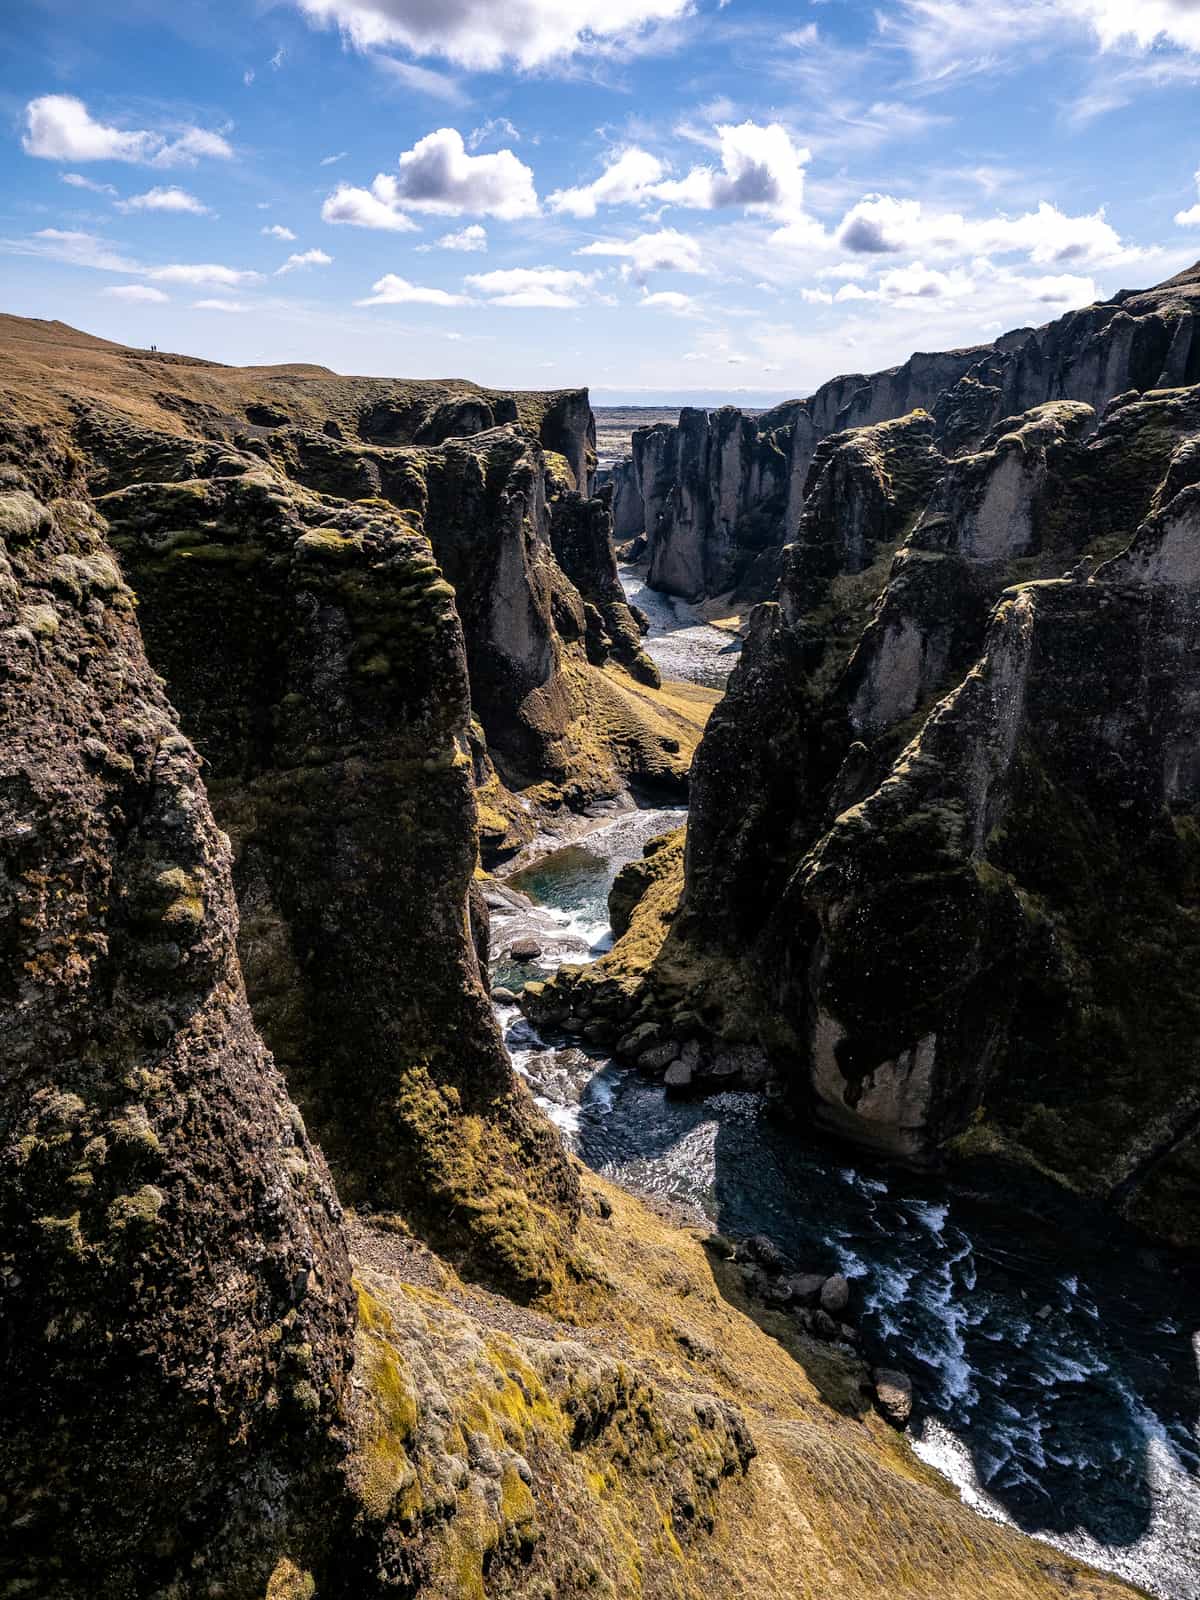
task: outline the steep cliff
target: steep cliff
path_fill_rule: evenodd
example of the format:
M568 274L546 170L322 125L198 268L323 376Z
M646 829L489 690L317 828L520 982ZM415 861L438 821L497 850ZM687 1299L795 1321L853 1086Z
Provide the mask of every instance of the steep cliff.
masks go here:
M697 755L682 901L677 870L664 907L579 984L616 979L636 1000L633 1017L728 1045L763 1046L797 1105L821 1128L909 1161L986 1155L1033 1164L1176 1240L1195 1240L1200 1084L1193 1061L1200 1025L1187 972L1195 956L1195 641L1200 523L1196 518L1200 388L1118 396L1100 422L1082 402L1050 402L998 425L975 453L946 462L927 415L827 438L815 455L797 542L785 549L779 602L755 608L745 651Z
M346 1402L353 1313L341 1212L328 1173L253 1026L237 958L229 844L212 821L199 762L143 653L132 596L67 454L36 434L6 427L0 469L0 690L4 972L0 1024L0 1325L3 1329L0 1437L6 1535L0 1543L0 1581L9 1592L52 1596L164 1594L196 1579L236 1594L261 1593L283 1551L302 1554L340 1453L336 1440Z
M632 471L639 487L651 585L696 600L736 589L744 599L767 598L778 575L778 550L796 536L811 468L821 441L833 433L898 417L918 408L933 412L939 446L950 456L972 448L1001 420L1057 398L1080 401L1098 413L1120 393L1200 382L1200 340L1194 312L1200 293L1200 271L1193 268L1150 290L1125 292L1036 329L1017 329L986 345L935 354L917 353L900 366L871 375L846 375L825 383L810 396L753 419L727 408L718 413L684 412L676 430L664 424L635 436ZM636 511L623 506L622 522L631 537Z

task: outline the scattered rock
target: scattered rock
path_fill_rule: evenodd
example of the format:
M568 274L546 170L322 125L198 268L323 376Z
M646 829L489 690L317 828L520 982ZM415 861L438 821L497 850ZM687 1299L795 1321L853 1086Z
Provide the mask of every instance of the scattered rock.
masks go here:
M508 951L509 958L522 963L535 960L542 955L542 947L538 941L530 937L526 937L513 942Z
M822 1310L832 1316L837 1316L844 1312L849 1304L850 1288L847 1279L841 1274L834 1274L826 1279L820 1291L820 1305Z
M662 1070L670 1065L679 1055L679 1044L675 1041L666 1041L641 1052L637 1058L637 1066L639 1071L654 1073Z
M872 1373L877 1407L882 1415L896 1427L903 1428L911 1417L913 1392L911 1379L903 1372L896 1369L876 1368Z
M783 1254L777 1245L768 1236L759 1234L748 1237L743 1243L739 1253L742 1259L760 1264L769 1272L777 1273L782 1271L786 1264Z
M819 1302L825 1279L822 1274L797 1274L785 1279L792 1303L808 1307L815 1307Z
M734 1242L724 1235L718 1232L714 1232L707 1236L703 1242L705 1248L721 1260L731 1261L736 1258L737 1248Z
M491 997L494 1003L506 1006L516 1005L518 1001L518 995L508 987L498 986L491 990Z
M680 1059L672 1062L668 1067L664 1077L664 1085L668 1091L680 1092L691 1087L693 1079L692 1067L685 1061Z

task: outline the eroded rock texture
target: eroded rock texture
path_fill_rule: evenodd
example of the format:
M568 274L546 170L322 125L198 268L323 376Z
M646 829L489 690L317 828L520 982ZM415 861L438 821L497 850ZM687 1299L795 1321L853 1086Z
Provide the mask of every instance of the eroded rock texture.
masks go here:
M1195 1238L1200 1084L1193 1061L1200 1021L1187 973L1196 957L1196 620L1200 612L1200 520L1196 519L1200 389L1120 395L1100 419L1082 402L1053 401L997 425L974 453L945 460L926 414L831 436L816 452L797 541L785 549L779 602L755 608L745 652L697 756L683 906L656 966L664 1003L708 1012L714 1033L763 1043L818 1126L904 1160L932 1161L948 1153L1017 1157L1101 1197L1171 1238Z
M1129 291L1035 329L1016 329L991 344L935 354L917 353L901 366L871 375L849 375L832 379L803 401L795 401L753 419L729 407L719 412L684 411L676 428L664 424L635 434L632 471L640 492L651 585L695 600L735 590L744 599L767 599L778 576L778 549L796 537L811 469L822 441L834 433L899 417L919 408L932 411L939 447L949 456L974 449L999 421L1051 400L1081 401L1098 413L1123 392L1200 382L1200 339L1194 323L1200 277L1194 269L1148 291ZM623 506L622 521L629 527L637 516Z
M260 1593L284 1550L303 1554L316 1507L329 1489L352 1349L348 1259L330 1177L255 1030L238 966L229 840L215 826L200 778L200 764L142 651L133 597L68 459L26 432L8 431L0 474L0 833L3 839L3 1003L0 1009L0 1327L3 1331L0 1437L5 1522L0 1579L14 1594L145 1596L197 1577L233 1595Z

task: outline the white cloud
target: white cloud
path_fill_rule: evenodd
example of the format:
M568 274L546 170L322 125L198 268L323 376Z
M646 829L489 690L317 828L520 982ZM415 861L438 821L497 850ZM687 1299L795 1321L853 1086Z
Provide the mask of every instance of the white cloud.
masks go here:
M520 132L508 117L501 116L487 119L482 125L472 130L466 140L467 148L473 152L493 137L506 138L514 142L520 142Z
M360 306L395 304L418 304L451 307L469 304L468 298L436 288L417 285L395 274L386 274L374 283L372 296L355 302Z
M547 206L553 211L583 218L595 216L598 205L633 204L648 198L648 191L663 178L665 170L662 163L653 155L636 147L629 147L609 164L599 178L586 185L556 191L547 196Z
M343 152L334 153L321 158L319 165L323 167L335 164L345 158L348 152L342 151Z
M70 186L96 193L115 197L119 191L112 185L96 182L78 173L68 172L60 175L62 182Z
M436 243L437 247L457 252L474 253L486 252L488 245L488 236L485 228L479 224L471 224L458 231L448 233L439 237ZM434 247L429 245L417 247L426 251Z
M1124 246L1118 234L1104 218L1103 209L1083 216L1068 216L1052 205L1041 201L1036 211L1011 218L1000 215L991 218L969 219L957 213L937 213L925 210L919 200L871 194L850 208L839 227L837 238L842 248L861 254L929 252L950 255L1024 252L1033 263L1049 265L1073 261L1115 263L1135 259L1137 253Z
M8 247L15 253L42 256L69 264L98 270L125 273L137 273L142 270L137 263L123 256L106 241L88 232L47 228L38 231L31 239L7 241Z
M150 130L122 130L93 119L84 102L73 96L54 94L30 100L26 108L26 131L21 142L26 154L43 159L86 162L102 160L128 162L162 167L180 164L194 164L199 157L232 158L234 151L222 135L190 126L173 138Z
M592 52L599 46L630 42L651 25L680 19L692 9L692 0L575 0L569 5L558 0L420 0L296 0L302 10L315 22L336 25L361 50L396 44L418 55L440 55L470 70L495 70L511 60L524 69L539 67L581 51Z
M803 204L804 170L812 152L795 145L786 130L778 123L762 125L749 121L739 124L722 124L715 129L721 161L720 170L707 166L694 167L681 179L663 181L648 191L653 198L687 207L709 210L736 206L785 218L799 213Z
M379 55L374 58L377 65L408 90L455 105L461 105L467 102L468 97L455 79L445 74L388 56Z
M704 273L700 240L674 229L664 229L653 233L642 234L631 240L598 240L578 250L576 254L586 256L605 256L625 259L633 276L640 282L652 271L674 271L696 274Z
M834 297L829 291L818 288L802 287L799 292L802 300L806 303L813 304L830 305L834 304Z
M1093 43L1105 52L1119 48L1147 51L1171 47L1188 52L1200 51L1200 10L1194 0L992 0L985 6L974 0L898 0L897 5L875 11L880 38L905 50L912 58L918 78L934 86L979 73L993 73L1011 64L1037 41Z
M644 295L640 303L643 308L664 310L676 315L696 315L699 310L692 296L676 291L658 291Z
M193 195L179 187L154 187L148 191L117 202L117 209L126 212L130 211L145 210L208 215L208 208Z
M1175 225L1179 227L1189 227L1200 226L1200 201L1193 205L1176 213L1174 217ZM1199 192L1200 190L1200 170L1193 177Z
M264 226L260 231L262 235L272 237L287 242L294 241L297 237L292 230L283 225L275 224Z
M167 303L170 297L162 291L143 284L127 284L106 288L103 292L106 296L134 303Z
M261 280L259 272L234 269L218 264L172 264L166 266L148 269L146 274L152 281L187 284L200 287L232 287Z
M388 231L417 232L419 227L388 198L390 180L380 175L374 182L370 190L342 184L324 201L321 214L323 220L332 224L343 224Z
M1085 21L1094 29L1104 50L1129 42L1145 50L1161 42L1192 51L1200 51L1200 11L1193 0L1137 0L1134 5L1127 0L1065 0L1063 9Z
M254 68L247 68L243 73L243 82L244 86L249 87L253 84L256 75Z
M276 271L276 276L309 266L324 266L332 263L333 258L319 248L314 248L306 251L292 254L286 260Z
M280 70L285 59L286 53L284 46L280 45L269 60L269 64L272 69L277 71Z
M192 302L193 309L230 313L241 313L250 311L252 307L246 303L220 298L209 298Z
M415 226L407 215L408 210L452 216L472 213L510 220L537 214L539 207L531 170L510 149L476 157L467 152L461 134L450 127L431 132L400 156L396 175L378 173L369 190L343 185L324 202L323 220L398 231L410 230Z
M594 282L594 276L573 270L549 268L515 268L468 276L465 281L468 287L482 294L494 305L516 308L569 309L580 306Z
M1067 305L1075 307L1091 304L1100 298L1099 290L1093 278L1067 274L1036 277L1019 280L1027 286L1028 291L1036 301L1053 305Z

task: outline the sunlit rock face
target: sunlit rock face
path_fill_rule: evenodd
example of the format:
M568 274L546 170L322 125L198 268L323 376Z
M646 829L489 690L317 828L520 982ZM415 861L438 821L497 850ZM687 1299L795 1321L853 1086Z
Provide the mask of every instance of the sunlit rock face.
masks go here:
M946 460L929 415L849 431L823 442L813 462L798 537L784 552L778 602L755 609L743 658L697 756L684 899L675 940L696 958L719 949L760 991L779 1061L819 1126L894 1157L931 1162L948 1152L1013 1153L1117 1203L1172 1238L1192 1237L1200 1083L1191 1064L1200 1023L1184 973L1195 954L1197 668L1200 389L1121 394L1098 421L1090 404L1054 400L997 424L971 452Z
M1168 388L1200 382L1200 340L1194 319L1200 281L1194 269L1150 290L1126 292L1036 329L1015 329L991 344L938 353L917 353L900 366L870 375L854 374L833 378L807 397L753 418L728 408L712 413L684 410L675 428L662 423L635 436L631 469L640 495L641 516L622 498L622 525L646 534L650 581L655 586L695 601L734 589L748 601L770 598L779 575L779 550L796 537L811 470L822 440L848 428L873 425L924 408L934 415L937 444L949 457L974 450L999 422L1049 401L1070 400L1090 406L1097 415L1125 391Z

